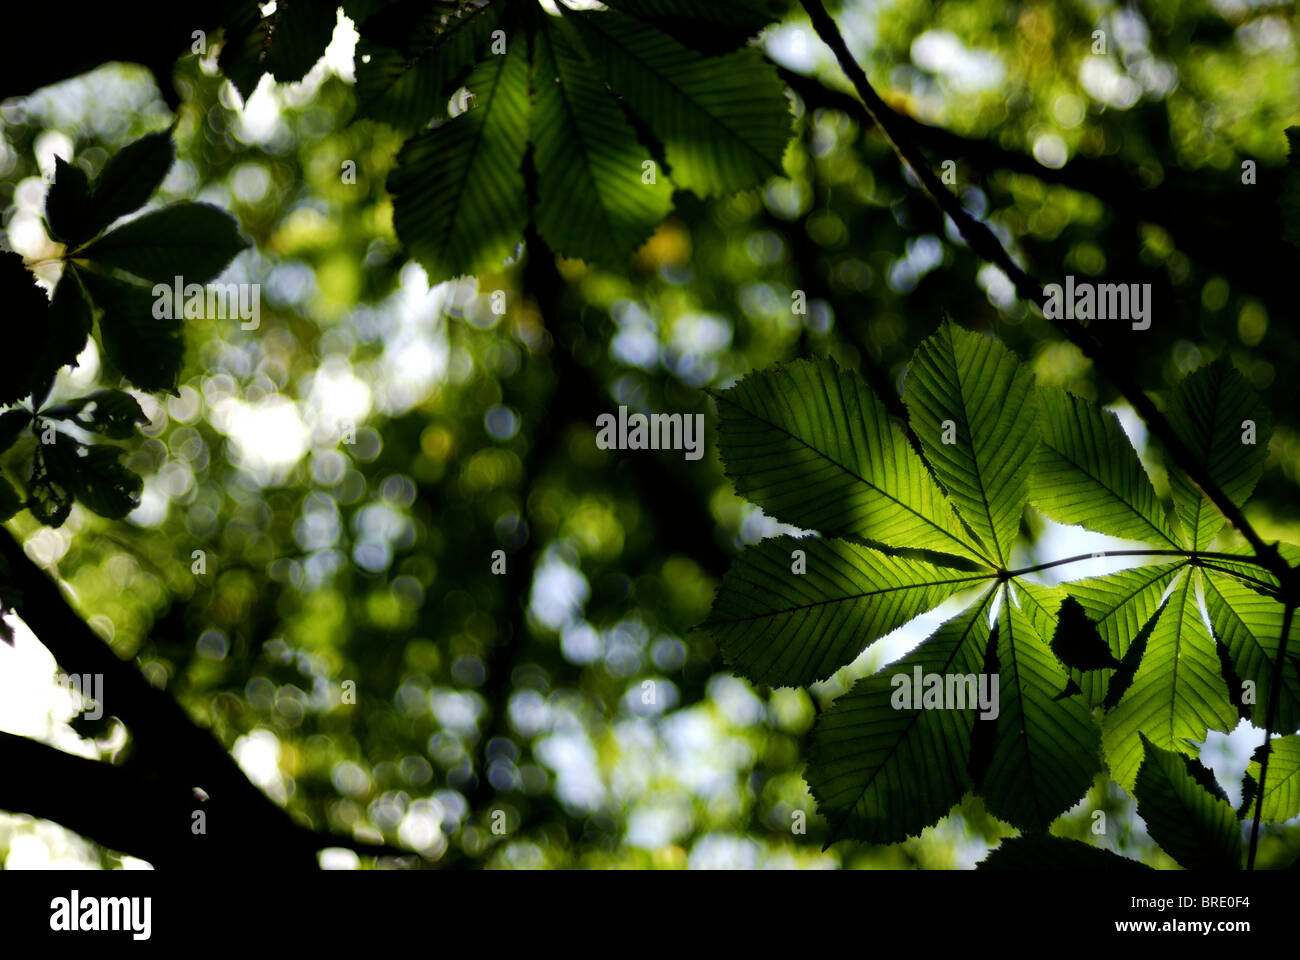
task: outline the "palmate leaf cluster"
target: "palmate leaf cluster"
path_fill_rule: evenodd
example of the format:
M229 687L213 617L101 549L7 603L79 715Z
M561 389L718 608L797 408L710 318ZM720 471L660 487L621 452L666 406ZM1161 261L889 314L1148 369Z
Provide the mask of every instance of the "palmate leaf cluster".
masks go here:
M692 0L610 0L606 10L574 10L560 2L558 17L531 0L471 0L462 3L365 0L343 4L361 35L355 52L357 119L382 122L409 134L389 180L396 234L434 282L500 265L513 254L531 221L548 247L569 258L619 264L643 244L672 208L674 188L709 198L753 187L779 172L791 129L790 107L775 68L745 42L784 12L781 0L740 0L724 4ZM334 4L288 0L264 18L248 3L227 25L219 64L246 98L265 71L281 82L300 79L326 48L335 23Z
M211 205L184 201L144 213L114 228L113 223L141 208L161 184L175 158L170 129L143 136L112 156L93 180L80 168L58 157L44 208L49 237L64 245L62 274L48 300L19 255L0 252L0 283L12 338L0 361L0 437L0 455L12 450L29 427L33 441L15 452L27 484L25 498L6 477L0 476L0 521L26 506L41 523L58 527L67 517L75 499L102 516L121 519L138 505L142 479L118 461L121 449L113 445L83 443L68 426L118 440L133 436L136 424L148 421L136 398L119 389L104 389L70 401L47 404L55 376L64 366L75 366L89 338L96 333L101 360L137 388L149 392L173 390L182 366L184 343L180 310L164 320L155 309L154 284L203 284L215 278L246 244L231 216Z
M1135 796L1153 837L1183 864L1240 867L1240 836L1232 809L1194 755L1210 730L1229 731L1244 716L1263 728L1270 697L1278 697L1274 744L1263 814L1272 822L1300 814L1300 673L1296 657L1287 658L1279 690L1271 686L1284 614L1275 579L1245 555L1205 554L1224 519L1194 483L1170 466L1171 503L1162 502L1115 414L1079 396L1037 386L1029 369L998 341L948 324L918 346L903 385L908 431L859 376L826 359L797 361L752 374L718 395L720 453L738 492L775 519L818 535L773 537L742 553L726 576L703 625L735 671L757 683L786 687L825 680L885 634L956 596L970 602L903 659L859 681L820 716L811 737L806 778L834 837L891 844L937 822L970 792L982 797L990 812L1029 835L1040 834L1081 799L1102 769ZM1245 504L1262 472L1268 439L1268 412L1233 366L1224 358L1187 375L1168 398L1166 414L1178 435L1234 504ZM1120 572L1049 586L1009 569L1025 506L1063 523L1142 543L1173 556ZM998 674L997 717L979 720L974 705L959 709L895 709L893 676ZM1093 857L1051 837L1008 844L993 866Z

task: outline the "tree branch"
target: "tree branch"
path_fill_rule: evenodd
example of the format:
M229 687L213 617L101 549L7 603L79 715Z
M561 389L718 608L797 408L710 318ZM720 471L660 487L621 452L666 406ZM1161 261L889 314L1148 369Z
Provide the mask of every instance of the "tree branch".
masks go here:
M116 765L77 757L24 738L0 733L0 768L8 771L0 783L0 808L53 820L113 849L139 856L158 866L230 865L238 856L256 859L275 849L290 867L315 867L317 850L335 845L373 856L415 856L409 851L321 833L300 825L250 781L213 733L196 725L173 697L153 687L132 663L119 659L75 611L56 582L31 560L9 531L0 535L0 559L8 568L8 581L20 596L16 611L67 673L101 674L105 710L129 725L135 749L127 763ZM206 835L191 832L193 811L204 810L208 822ZM209 799L200 802L193 792L199 786Z

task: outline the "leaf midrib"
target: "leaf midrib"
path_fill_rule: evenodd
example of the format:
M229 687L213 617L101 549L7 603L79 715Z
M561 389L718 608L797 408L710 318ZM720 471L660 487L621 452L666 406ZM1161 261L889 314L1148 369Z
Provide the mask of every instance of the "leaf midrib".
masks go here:
M967 435L970 439L971 455L974 462L976 477L979 485L980 497L988 523L994 551L1000 563L1006 563L988 496L980 457L976 447L976 439L967 402L961 368L957 354L957 348L950 329L945 340L951 355L954 376L964 424ZM1010 386L1014 385L1015 375L1014 370L1006 394L1010 394ZM996 359L994 365L995 372L997 367Z

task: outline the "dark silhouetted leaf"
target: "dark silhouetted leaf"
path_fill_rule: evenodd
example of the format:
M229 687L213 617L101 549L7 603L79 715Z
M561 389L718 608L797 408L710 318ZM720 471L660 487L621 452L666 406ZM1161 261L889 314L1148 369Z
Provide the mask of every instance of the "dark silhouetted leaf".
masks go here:
M1300 815L1300 735L1271 738L1269 742L1272 753L1269 762L1268 774L1261 819L1271 823L1281 823ZM1253 817L1255 802L1258 796L1258 784L1265 747L1262 743L1254 753L1243 782L1243 799L1237 815L1244 817Z
M1138 861L1123 857L1109 851L1096 848L1079 841L1049 835L1034 835L1012 838L1004 841L976 866L981 870L1066 871L1151 871L1150 867Z
M57 528L63 524L69 515L74 498L70 489L65 485L65 481L51 469L48 462L49 456L56 444L41 444L36 447L32 465L32 473L29 485L29 498L27 504L33 516L44 525Z
M0 453L7 451L13 444L19 435L32 421L32 415L28 411L20 409L12 409L0 414Z
M1057 612L1058 620L1056 632L1051 644L1052 650L1061 661L1068 666L1080 670L1094 670L1104 668L1118 668L1121 664L1101 637L1094 622L1090 619L1077 599L1067 595Z
M142 207L162 183L174 160L175 152L171 128L146 135L122 148L110 158L91 185L90 204L82 221L83 227L76 241L80 243L91 239L119 218Z
M101 390L85 397L41 410L42 417L72 420L82 427L116 439L124 439L134 435L136 424L147 423L148 419L137 400L129 394L118 390Z
M36 378L33 369L33 355L42 349L50 335L46 321L50 303L19 255L0 252L0 310L3 314L7 342L0 354L0 405L11 404L30 395Z
M88 177L82 169L56 156L54 178L46 195L45 208L45 218L51 237L71 247L78 245L94 234L85 232L88 228L88 212L90 208L90 193Z
M99 320L102 344L108 359L136 386L148 391L169 391L173 389L181 367L184 345L181 320L160 318L154 316L154 300L149 287L99 275L86 271L77 271L96 305L102 311Z
M1144 736L1140 736L1144 752L1134 788L1139 814L1145 821L1151 837L1182 866L1188 869L1236 870L1241 868L1242 845L1238 821L1225 795L1208 770L1196 759L1157 746Z
M225 43L218 59L219 66L246 102L263 74L269 71L277 82L288 83L300 81L319 60L330 42L337 19L338 3L330 0L279 0L272 15L262 17L258 2L245 0L237 5L225 24Z
M119 463L122 449L108 444L85 446L60 433L56 433L54 444L42 444L42 451L50 477L90 510L111 519L121 519L138 506L143 483L139 476Z
M144 215L104 235L81 250L78 256L121 269L156 283L172 284L178 275L185 284L194 283L203 284L220 274L236 255L249 244L240 236L237 223L230 215L216 207L202 203L180 203Z

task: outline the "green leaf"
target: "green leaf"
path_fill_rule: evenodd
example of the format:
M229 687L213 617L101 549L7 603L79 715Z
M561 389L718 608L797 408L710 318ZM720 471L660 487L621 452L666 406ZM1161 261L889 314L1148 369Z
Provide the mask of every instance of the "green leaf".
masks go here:
M106 357L136 386L147 391L169 391L174 389L182 364L184 345L181 320L156 317L154 311L154 301L150 288L86 271L76 271L101 314L99 320L101 339Z
M754 48L709 58L686 48L665 33L634 18L612 11L570 15L582 25L585 44L601 65L603 78L663 143L672 182L705 198L750 188L782 173L782 158L791 134L790 109L777 71Z
M1191 452L1194 460L1237 506L1243 506L1259 480L1267 454L1270 414L1248 382L1240 375L1225 356L1187 376L1172 393L1166 414L1172 428ZM1171 470L1170 478L1177 514L1182 524L1187 545L1198 550L1208 547L1225 520L1209 499L1179 470ZM1246 420L1255 424L1255 442L1245 444Z
M70 228L74 236L66 241L75 247L94 237L119 218L140 208L162 183L174 161L175 153L171 128L146 135L125 146L110 158L92 184L89 201L85 209L75 213L75 227Z
M643 183L643 165L651 157L594 71L553 19L545 16L534 39L532 134L538 196L535 217L540 235L552 249L568 257L601 262L619 262L640 247L672 207L672 187L666 177L657 177L654 184Z
M1186 749L1186 741L1203 742L1209 729L1229 731L1237 724L1237 713L1227 694L1214 642L1200 615L1194 588L1194 575L1182 577L1152 630L1142 659L1131 685L1103 721L1103 745L1113 779L1131 792L1142 759L1142 734L1163 749Z
M106 444L86 446L56 432L54 444L42 444L46 466L52 478L89 509L110 519L122 519L138 506L143 483L140 477L119 463L122 449Z
M1238 821L1228 800L1210 772L1196 759L1158 747L1143 735L1144 757L1137 774L1134 790L1140 815L1145 822L1150 836L1181 865L1188 869L1236 870L1241 869L1242 843Z
M121 269L156 283L172 284L178 275L185 283L205 283L221 273L237 253L250 245L240 236L237 223L229 214L210 204L185 202L176 204L144 215L108 233L79 251L77 256Z
M52 300L48 300L16 255L0 254L0 295L9 311L6 349L0 363L0 404L10 403L37 393L36 401L41 400L61 366L75 365L92 327L90 310L75 280L64 277L56 286Z
M267 69L278 83L291 83L301 81L322 57L332 38L337 21L338 0L277 0L270 33L271 43L267 50L264 62Z
M1269 762L1268 775L1261 815L1262 820L1271 823L1281 823L1300 815L1300 735L1271 738L1269 742L1272 752ZM1256 750L1246 773L1243 788L1243 802L1238 812L1240 817L1253 817L1264 750L1262 743Z
M138 401L130 394L117 390L101 390L87 396L42 410L41 415L48 418L72 420L82 427L116 439L124 439L134 435L136 424L150 422Z
M725 575L708 619L698 627L715 639L728 665L755 682L779 686L801 685L826 678L856 658L871 643L947 599L955 593L989 579L988 574L964 575L916 560L888 556L850 541L784 537L771 538L744 551ZM795 549L805 552L806 573L795 573Z
M500 264L516 247L528 219L523 172L528 127L529 92L526 44L515 42L505 56L493 56L478 67L465 84L475 100L468 111L405 144L387 183L394 202L394 229L412 256L425 267L431 284Z
M262 17L258 4L252 0L242 0L225 20L225 39L218 61L220 69L232 82L245 101L253 91L263 73L270 71L277 82L287 83L300 81L319 60L330 42L337 20L335 0L280 0L270 17Z
M416 3L400 3L365 20L356 52L357 117L383 121L399 129L419 129L434 117L445 115L450 85L475 63L497 25L501 0L492 0L479 6L439 10L420 0Z
M1180 546L1144 469L1114 413L1058 389L1039 390L1042 413L1040 417L1040 440L1031 481L1033 504L1052 519L1065 524L1077 524L1100 533L1131 540L1148 541L1175 548Z
M1009 350L996 341L945 323L938 332L917 346L904 386L904 397L913 430L918 435L927 458L958 510L1001 565L1006 567L1017 535L1027 493L1027 470L1036 442L1037 399L1032 375Z
M1214 633L1227 649L1238 680L1254 682L1254 703L1245 704L1252 722L1263 729L1267 719L1270 699L1273 695L1273 666L1278 655L1285 606L1229 576L1205 571L1203 575L1203 587L1206 606ZM1300 729L1300 670L1294 660L1287 658L1283 666L1282 682L1274 729L1289 732ZM1300 622L1293 621L1287 647L1290 652L1300 654Z
M221 71L230 81L245 103L255 89L265 69L263 62L265 49L270 40L270 23L262 17L259 5L255 0L243 0L236 3L223 24L224 37L218 59L218 65Z
M87 239L89 235L84 234L86 213L89 208L89 182L86 173L80 168L56 156L54 178L46 195L45 208L45 219L52 238L71 247Z
M1149 625L1159 609L1162 596L1175 575L1185 564L1181 562L1148 566L1115 572L1104 576L1073 581L1064 586L1068 594L1078 602L1101 636L1115 660L1123 661L1141 632ZM1083 692L1085 700L1090 706L1099 706L1106 700L1108 689L1116 672L1113 668L1083 671L1075 670L1071 675Z
M1048 835L1031 835L1011 838L1004 841L976 866L981 870L1024 870L1097 871L1101 870L1148 871L1152 869L1145 864L1090 845L1079 841Z
M962 529L935 482L881 402L857 374L839 369L831 360L801 360L750 375L718 396L720 452L739 493L782 522L828 534L851 534L892 546L921 548L982 560L982 551Z
M858 683L819 717L811 735L806 779L822 813L832 822L834 837L843 833L869 843L893 843L917 834L943 817L971 787L966 768L976 709L901 709L893 705L902 688L894 677L914 678L916 667L924 674L977 675L982 670L984 649L988 639L987 609L992 589L977 604L944 625L907 657Z
M977 792L984 798L990 812L1022 830L1045 832L1055 818L1075 804L1089 787L1100 768L1100 732L1087 706L1076 696L1059 697L1069 681L1067 673L1025 614L1009 602L1004 601L991 642L997 657L986 656L983 671L999 678L999 709L997 717L977 720L977 739L986 723L993 728L992 756L977 783Z

